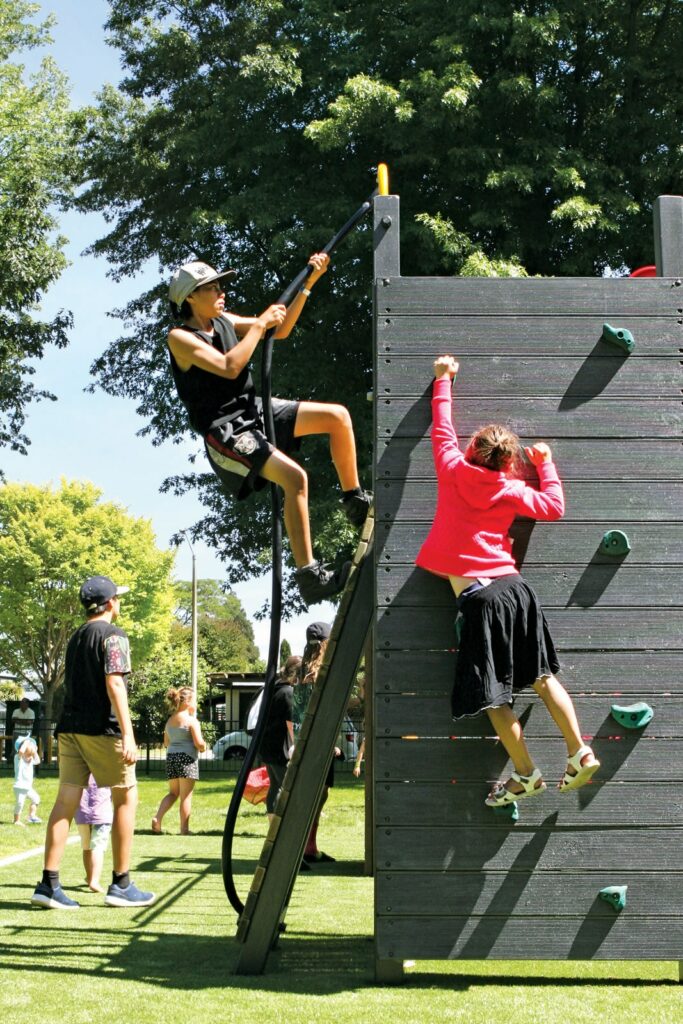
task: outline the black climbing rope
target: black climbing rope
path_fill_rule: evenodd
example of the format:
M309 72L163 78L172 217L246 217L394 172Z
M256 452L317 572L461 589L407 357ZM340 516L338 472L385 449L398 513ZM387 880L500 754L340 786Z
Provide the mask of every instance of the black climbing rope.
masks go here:
M242 913L244 905L236 890L232 866L232 847L235 827L246 780L252 768L265 726L279 666L280 636L282 603L282 514L280 489L271 483L272 578L270 635L267 666L265 675L263 696L255 729L239 773L226 816L222 846L222 873L226 895L238 915ZM277 329L272 327L264 337L262 359L261 390L265 431L268 440L275 445L275 434L271 398L273 340ZM358 209L326 245L322 251L329 254L371 209L376 190ZM297 275L278 298L277 303L288 306L305 282L313 269L310 263Z

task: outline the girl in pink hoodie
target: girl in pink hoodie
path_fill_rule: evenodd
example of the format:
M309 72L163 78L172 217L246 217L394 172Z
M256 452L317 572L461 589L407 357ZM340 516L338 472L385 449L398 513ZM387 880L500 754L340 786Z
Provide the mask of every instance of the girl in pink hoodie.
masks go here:
M569 762L559 790L573 790L589 781L600 765L591 748L583 744L572 699L554 674L560 666L547 623L534 591L522 578L513 559L509 528L517 515L551 522L564 514L563 490L548 446L541 442L524 450L538 472L540 490L531 487L513 476L520 441L507 427L493 424L481 429L472 437L464 454L461 450L452 422L452 385L459 364L448 354L434 361L432 445L438 483L437 507L433 524L416 560L418 566L449 580L456 597L458 654L451 709L455 719L486 711L515 768L507 782L495 784L485 802L490 806L505 806L527 796L540 794L546 786L529 753L520 723L512 709L513 693L531 685L544 702L566 742Z

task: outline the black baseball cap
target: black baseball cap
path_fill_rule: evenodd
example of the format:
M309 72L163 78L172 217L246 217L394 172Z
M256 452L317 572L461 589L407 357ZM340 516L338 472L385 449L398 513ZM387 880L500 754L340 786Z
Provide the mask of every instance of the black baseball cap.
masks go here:
M328 623L324 622L313 622L306 628L306 639L307 643L318 643L330 638L332 626Z
M126 586L118 586L107 576L94 576L87 579L80 588L79 599L87 611L91 611L102 605L106 604L111 598L127 593L130 588Z

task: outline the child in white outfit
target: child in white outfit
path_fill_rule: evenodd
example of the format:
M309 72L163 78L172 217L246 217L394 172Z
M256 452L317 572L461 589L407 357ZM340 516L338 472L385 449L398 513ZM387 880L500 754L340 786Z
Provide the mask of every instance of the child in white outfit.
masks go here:
M29 809L28 823L35 824L42 822L36 813L40 798L34 787L34 767L40 763L36 741L30 736L16 738L15 744L14 771L14 783L13 788L15 797L14 820L15 825L23 826L21 816L26 799L30 800Z

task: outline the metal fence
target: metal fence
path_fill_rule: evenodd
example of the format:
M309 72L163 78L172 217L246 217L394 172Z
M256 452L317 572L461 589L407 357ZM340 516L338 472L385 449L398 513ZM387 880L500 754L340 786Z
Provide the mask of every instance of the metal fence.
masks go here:
M200 771L204 773L234 772L238 771L251 740L239 722L227 720L213 723L201 723L208 746L207 751L199 755ZM150 731L140 722L133 722L139 754L138 773L149 774L165 773L166 751L163 742L163 731ZM351 772L363 737L362 733L350 719L346 719L338 738L338 743L342 756L336 760L336 769ZM57 772L57 742L53 735L56 723L39 722L33 733L37 741L41 760L40 771L46 773ZM2 749L0 756L0 765L6 770L13 771L14 737L5 731L5 723L0 720L0 742Z

